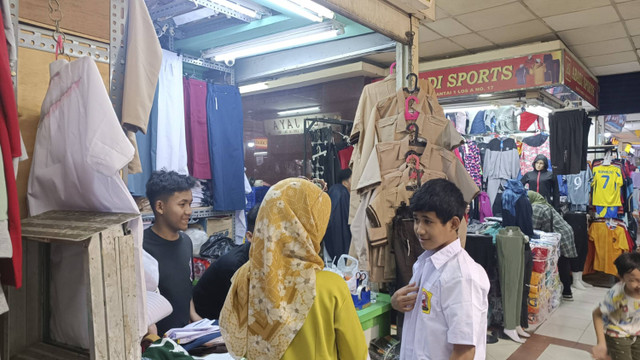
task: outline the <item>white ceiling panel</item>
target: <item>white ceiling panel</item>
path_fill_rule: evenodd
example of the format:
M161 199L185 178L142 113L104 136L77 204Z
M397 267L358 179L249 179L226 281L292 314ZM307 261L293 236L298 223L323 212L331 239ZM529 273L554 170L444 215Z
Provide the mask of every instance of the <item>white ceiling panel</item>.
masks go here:
M533 39L551 32L551 31L545 24L538 20L533 20L518 24L509 25L504 27L479 32L479 34L491 41L498 44L505 44L514 43L522 40Z
M615 10L612 6L607 6L598 8L585 10L559 15L542 18L544 21L556 31L561 31L580 28L588 25L590 26L609 23L619 21L619 18Z
M640 18L640 0L636 0L625 3L619 4L618 9L623 19L627 20L630 19Z
M439 6L436 6L436 13L435 11L436 16L436 20L438 20L446 18L450 16L450 14Z
M481 1L459 0L445 0L438 2L438 6L442 8L452 16L473 12L484 9L496 6L506 4L517 0L487 0Z
M610 65L598 67L593 67L589 69L596 75L600 76L625 73L634 72L640 71L640 63L637 61L622 64Z
M568 13L583 10L610 5L610 0L560 0L562 1L554 0L524 0L524 2L534 13L540 17L544 17Z
M420 27L419 34L419 42L425 42L434 40L442 38L443 37L439 35L422 24Z
M627 51L625 52L617 53L586 57L581 58L582 62L589 67L597 67L601 66L619 64L631 62L637 60L636 53L633 51Z
M422 43L421 42L419 49L419 54L420 58L430 59L436 57L444 57L448 55L460 54L466 54L467 52L464 48L448 39L440 39L438 40Z
M636 35L640 35L640 19L636 19L632 20L629 20L625 22L630 35L634 36Z
M521 23L525 21L534 19L536 17L520 3L512 3L463 15L457 17L460 22L475 31L485 30L513 24Z
M635 36L631 39L633 39L634 44L637 49L640 49L640 36Z
M576 55L580 57L584 57L600 55L609 54L633 50L629 38L623 38L580 45L569 47Z
M622 23L618 21L618 22L582 28L559 32L558 34L565 44L570 45L578 45L592 42L601 41L625 37L627 34Z
M631 1L633 0L615 0L616 3L622 3Z
M452 18L447 18L445 19L436 21L432 23L427 24L427 27L435 31L439 34L446 37L451 37L464 34L467 34L471 32L469 29L456 20Z
M474 49L494 47L493 43L478 35L474 33L470 34L466 34L449 38L456 43L467 49Z

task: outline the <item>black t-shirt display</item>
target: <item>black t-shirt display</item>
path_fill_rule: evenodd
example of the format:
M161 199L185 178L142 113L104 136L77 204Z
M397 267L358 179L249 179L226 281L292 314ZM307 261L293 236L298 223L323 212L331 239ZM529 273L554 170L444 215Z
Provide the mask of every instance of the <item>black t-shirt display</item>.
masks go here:
M246 243L231 250L217 260L209 267L198 281L193 290L193 299L196 312L202 317L210 319L219 319L220 312L224 304L226 297L231 285L231 279L237 270L249 260L250 242Z
M170 315L157 323L158 334L162 336L168 329L183 327L190 323L190 303L192 294L193 268L193 245L191 239L185 234L181 232L178 240L172 241L164 239L148 228L144 232L143 248L158 261L159 275L159 291L172 305L173 311Z

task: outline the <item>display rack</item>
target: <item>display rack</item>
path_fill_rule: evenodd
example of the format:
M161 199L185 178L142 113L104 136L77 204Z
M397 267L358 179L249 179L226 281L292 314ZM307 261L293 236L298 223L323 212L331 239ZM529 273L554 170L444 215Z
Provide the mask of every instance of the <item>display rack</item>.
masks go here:
M308 155L308 150L307 148L309 133L315 124L319 122L327 124L343 126L343 132L346 133L346 127L353 125L353 121L349 120L344 120L328 118L306 118L304 121L304 150L303 171L306 171L307 167Z

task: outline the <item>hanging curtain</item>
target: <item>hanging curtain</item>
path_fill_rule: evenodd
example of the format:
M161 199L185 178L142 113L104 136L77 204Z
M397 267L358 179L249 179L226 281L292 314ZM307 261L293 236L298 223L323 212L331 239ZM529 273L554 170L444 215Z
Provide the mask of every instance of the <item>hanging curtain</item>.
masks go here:
M234 86L214 84L208 84L207 93L207 119L209 138L209 153L210 157L213 183L213 210L223 211L242 210L245 206L244 180L243 125L243 118L241 97L238 88Z

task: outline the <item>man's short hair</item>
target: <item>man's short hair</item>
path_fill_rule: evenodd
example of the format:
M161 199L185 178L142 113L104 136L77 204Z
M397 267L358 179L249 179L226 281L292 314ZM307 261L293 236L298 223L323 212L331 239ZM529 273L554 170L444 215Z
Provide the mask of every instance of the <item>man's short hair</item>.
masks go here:
M413 195L410 200L410 209L414 212L429 212L433 211L442 224L445 224L455 216L462 220L464 216L467 206L462 193L455 184L450 181L443 179L433 179L422 185Z
M166 201L175 193L190 190L195 186L196 181L193 177L186 175L182 175L174 171L169 171L161 170L152 173L146 185L146 194L153 210L155 213L155 203L159 200Z
M624 274L631 272L636 269L640 270L640 253L634 252L627 252L629 253L624 253L617 257L614 263L618 271L619 277L622 278Z
M259 210L261 203L257 203L247 214L247 231L252 232L254 232L255 226L256 221Z
M352 175L352 170L348 168L339 171L337 177L339 183L341 183L346 180L350 179Z

